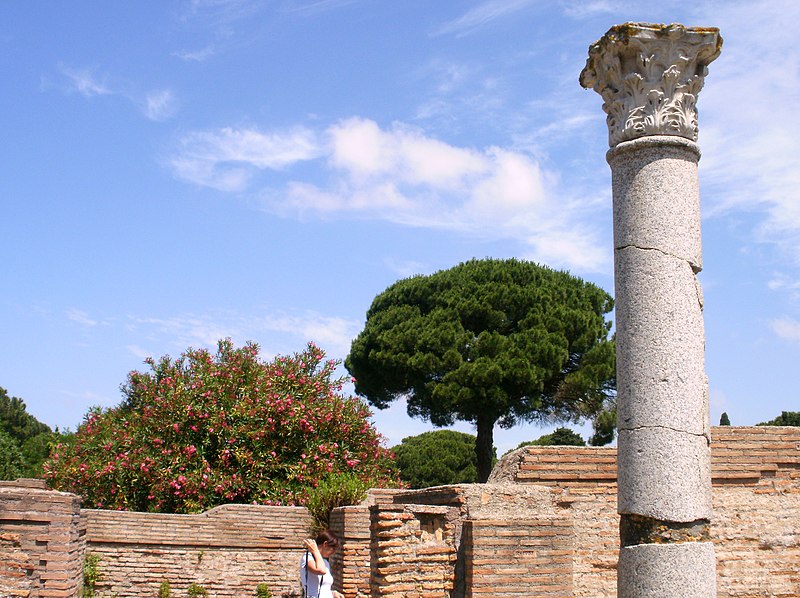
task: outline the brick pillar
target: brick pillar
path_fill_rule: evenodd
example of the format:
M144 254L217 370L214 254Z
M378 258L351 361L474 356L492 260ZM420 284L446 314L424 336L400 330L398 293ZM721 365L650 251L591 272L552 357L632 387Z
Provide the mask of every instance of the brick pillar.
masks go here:
M85 546L85 528L80 515L80 497L72 494L48 490L42 480L30 480L25 479L12 482L0 482L0 596L46 596L50 598L73 598L79 595L82 587L82 569Z

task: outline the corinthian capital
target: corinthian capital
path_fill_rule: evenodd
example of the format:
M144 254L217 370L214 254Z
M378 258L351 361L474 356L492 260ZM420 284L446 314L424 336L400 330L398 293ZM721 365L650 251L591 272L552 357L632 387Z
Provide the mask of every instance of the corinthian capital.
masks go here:
M609 132L609 145L613 147L620 142L651 135L670 135L684 137L696 142L698 131L696 104L697 96L703 85L708 66L720 53L722 39L717 28L687 28L679 24L663 25L640 23L628 23L612 27L604 36L590 47L587 63L580 76L581 86L595 90L603 97Z

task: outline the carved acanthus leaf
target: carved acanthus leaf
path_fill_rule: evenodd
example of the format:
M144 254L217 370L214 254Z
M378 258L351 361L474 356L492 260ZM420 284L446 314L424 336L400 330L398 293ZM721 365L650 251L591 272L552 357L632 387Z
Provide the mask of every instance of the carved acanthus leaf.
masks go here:
M621 142L649 135L676 135L696 141L698 134L696 98L703 85L708 66L720 53L722 40L716 28L687 28L680 25L658 25L639 23L629 23L613 27L603 38L590 47L587 63L580 77L581 84L598 92L603 98L609 132L609 145L613 147Z

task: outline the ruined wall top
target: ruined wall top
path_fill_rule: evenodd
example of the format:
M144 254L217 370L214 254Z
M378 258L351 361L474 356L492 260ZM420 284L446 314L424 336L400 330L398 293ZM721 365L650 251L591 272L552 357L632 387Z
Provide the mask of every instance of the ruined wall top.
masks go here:
M609 145L613 147L622 142L649 135L673 135L697 141L698 131L696 105L697 95L702 88L708 65L720 54L722 39L717 28L688 28L678 24L665 25L642 23L628 23L612 27L602 38L590 46L587 63L580 76L580 82L583 87L597 91L603 97L609 132Z

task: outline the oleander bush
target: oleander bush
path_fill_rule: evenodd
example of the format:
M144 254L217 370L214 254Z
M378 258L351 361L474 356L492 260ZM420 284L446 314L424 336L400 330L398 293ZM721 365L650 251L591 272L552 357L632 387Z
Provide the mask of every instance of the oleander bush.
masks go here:
M199 512L223 503L303 505L318 494L317 487L336 475L345 475L365 487L397 486L399 481L391 453L381 445L382 438L370 421L370 410L360 399L342 394L345 379L334 377L338 362L324 359L323 351L311 343L303 352L266 361L259 359L259 348L254 342L237 349L229 339L219 342L216 354L190 348L178 358L146 359L150 371L132 371L122 387L124 401L114 408L90 410L70 444L57 445L44 467L46 477L53 488L82 495L86 506L98 508L177 513Z

